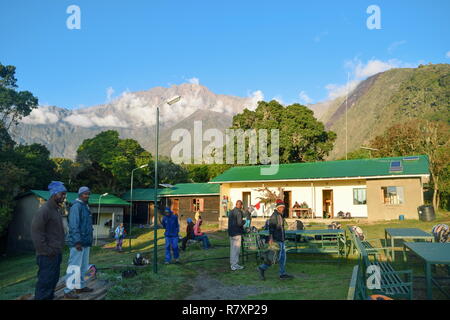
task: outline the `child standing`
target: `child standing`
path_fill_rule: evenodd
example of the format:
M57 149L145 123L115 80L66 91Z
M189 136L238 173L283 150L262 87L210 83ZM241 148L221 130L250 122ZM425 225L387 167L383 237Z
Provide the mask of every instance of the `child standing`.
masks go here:
M115 230L116 248L117 251L121 252L122 250L122 245L126 232L123 223L121 223Z

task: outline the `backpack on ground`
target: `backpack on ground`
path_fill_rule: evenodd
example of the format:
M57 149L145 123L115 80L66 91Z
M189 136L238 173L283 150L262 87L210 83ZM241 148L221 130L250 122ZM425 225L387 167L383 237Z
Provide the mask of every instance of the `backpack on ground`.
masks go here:
M432 229L432 234L434 235L435 241L435 242L446 243L444 242L449 242L450 227L448 225L444 224L436 224Z
M296 230L304 230L305 228L303 222L300 220L296 220Z
M360 227L356 226L353 226L351 227L356 236L361 240L364 240L365 238L365 236L362 229Z

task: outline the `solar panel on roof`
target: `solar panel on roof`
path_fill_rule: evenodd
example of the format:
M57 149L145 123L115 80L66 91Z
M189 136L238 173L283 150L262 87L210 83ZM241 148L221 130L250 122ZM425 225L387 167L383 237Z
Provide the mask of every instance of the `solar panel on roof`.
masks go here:
M390 165L389 171L392 172L399 172L403 171L403 169L401 161L392 161L391 160Z
M403 160L408 161L412 161L421 159L417 156L410 156L408 157L404 157Z

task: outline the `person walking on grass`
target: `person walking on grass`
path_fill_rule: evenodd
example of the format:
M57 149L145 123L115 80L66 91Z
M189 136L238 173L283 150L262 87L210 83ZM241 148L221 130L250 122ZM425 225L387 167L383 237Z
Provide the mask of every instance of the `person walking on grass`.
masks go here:
M179 260L179 250L178 245L179 235L178 237L179 231L179 225L178 216L172 213L173 211L166 207L165 210L165 215L162 220L162 225L165 230L166 228L165 234L164 232L165 238L165 264L170 264L172 257L171 251L173 252L173 256L175 261L175 263L179 263L178 258Z
M208 236L201 231L201 226L203 221L200 216L199 219L195 225L194 226L194 240L201 241L202 241L203 245L203 249L207 249L206 250L211 248L211 244L210 244Z
M93 241L93 226L92 215L88 204L90 196L90 189L84 186L78 189L78 198L73 202L68 216L69 234L68 240L70 248L70 252L66 277L67 280L76 271L69 272L71 266L76 266L79 270L79 278L75 279L75 283L79 284L80 288L73 289L66 287L64 290L64 299L80 299L77 294L93 292L93 289L86 286L85 276L89 266L89 257L90 251Z
M244 267L238 264L239 260L239 256L241 247L242 234L245 232L243 228L245 223L244 217L244 213L242 209L243 204L241 200L238 200L234 209L230 211L228 219L228 232L230 240L230 266L232 271L243 269Z
M280 251L279 254L279 278L283 280L286 279L291 279L294 277L288 274L287 274L285 269L286 265L286 259L285 236L284 222L283 213L285 208L285 204L281 200L277 200L276 208L269 220L269 246L275 241L279 246ZM265 271L271 266L264 263L257 267L258 272L261 280L265 280Z
M119 223L121 224L115 229L116 249L117 251L122 252L122 246L123 240L126 234L126 232L123 223Z
M35 300L54 300L54 291L59 279L62 257L62 253L65 243L65 239L61 207L65 200L67 191L62 182L56 181L52 181L49 185L50 197L45 204L41 206L32 219L31 228L31 236L36 252L36 262L38 266L38 279L35 289Z

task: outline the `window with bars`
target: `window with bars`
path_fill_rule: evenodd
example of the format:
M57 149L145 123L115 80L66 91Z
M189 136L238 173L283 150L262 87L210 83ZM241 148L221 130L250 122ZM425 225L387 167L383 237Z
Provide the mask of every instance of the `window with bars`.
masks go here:
M192 212L196 212L198 211L203 212L204 210L204 199L202 198L194 198L193 200L192 198L191 208Z

